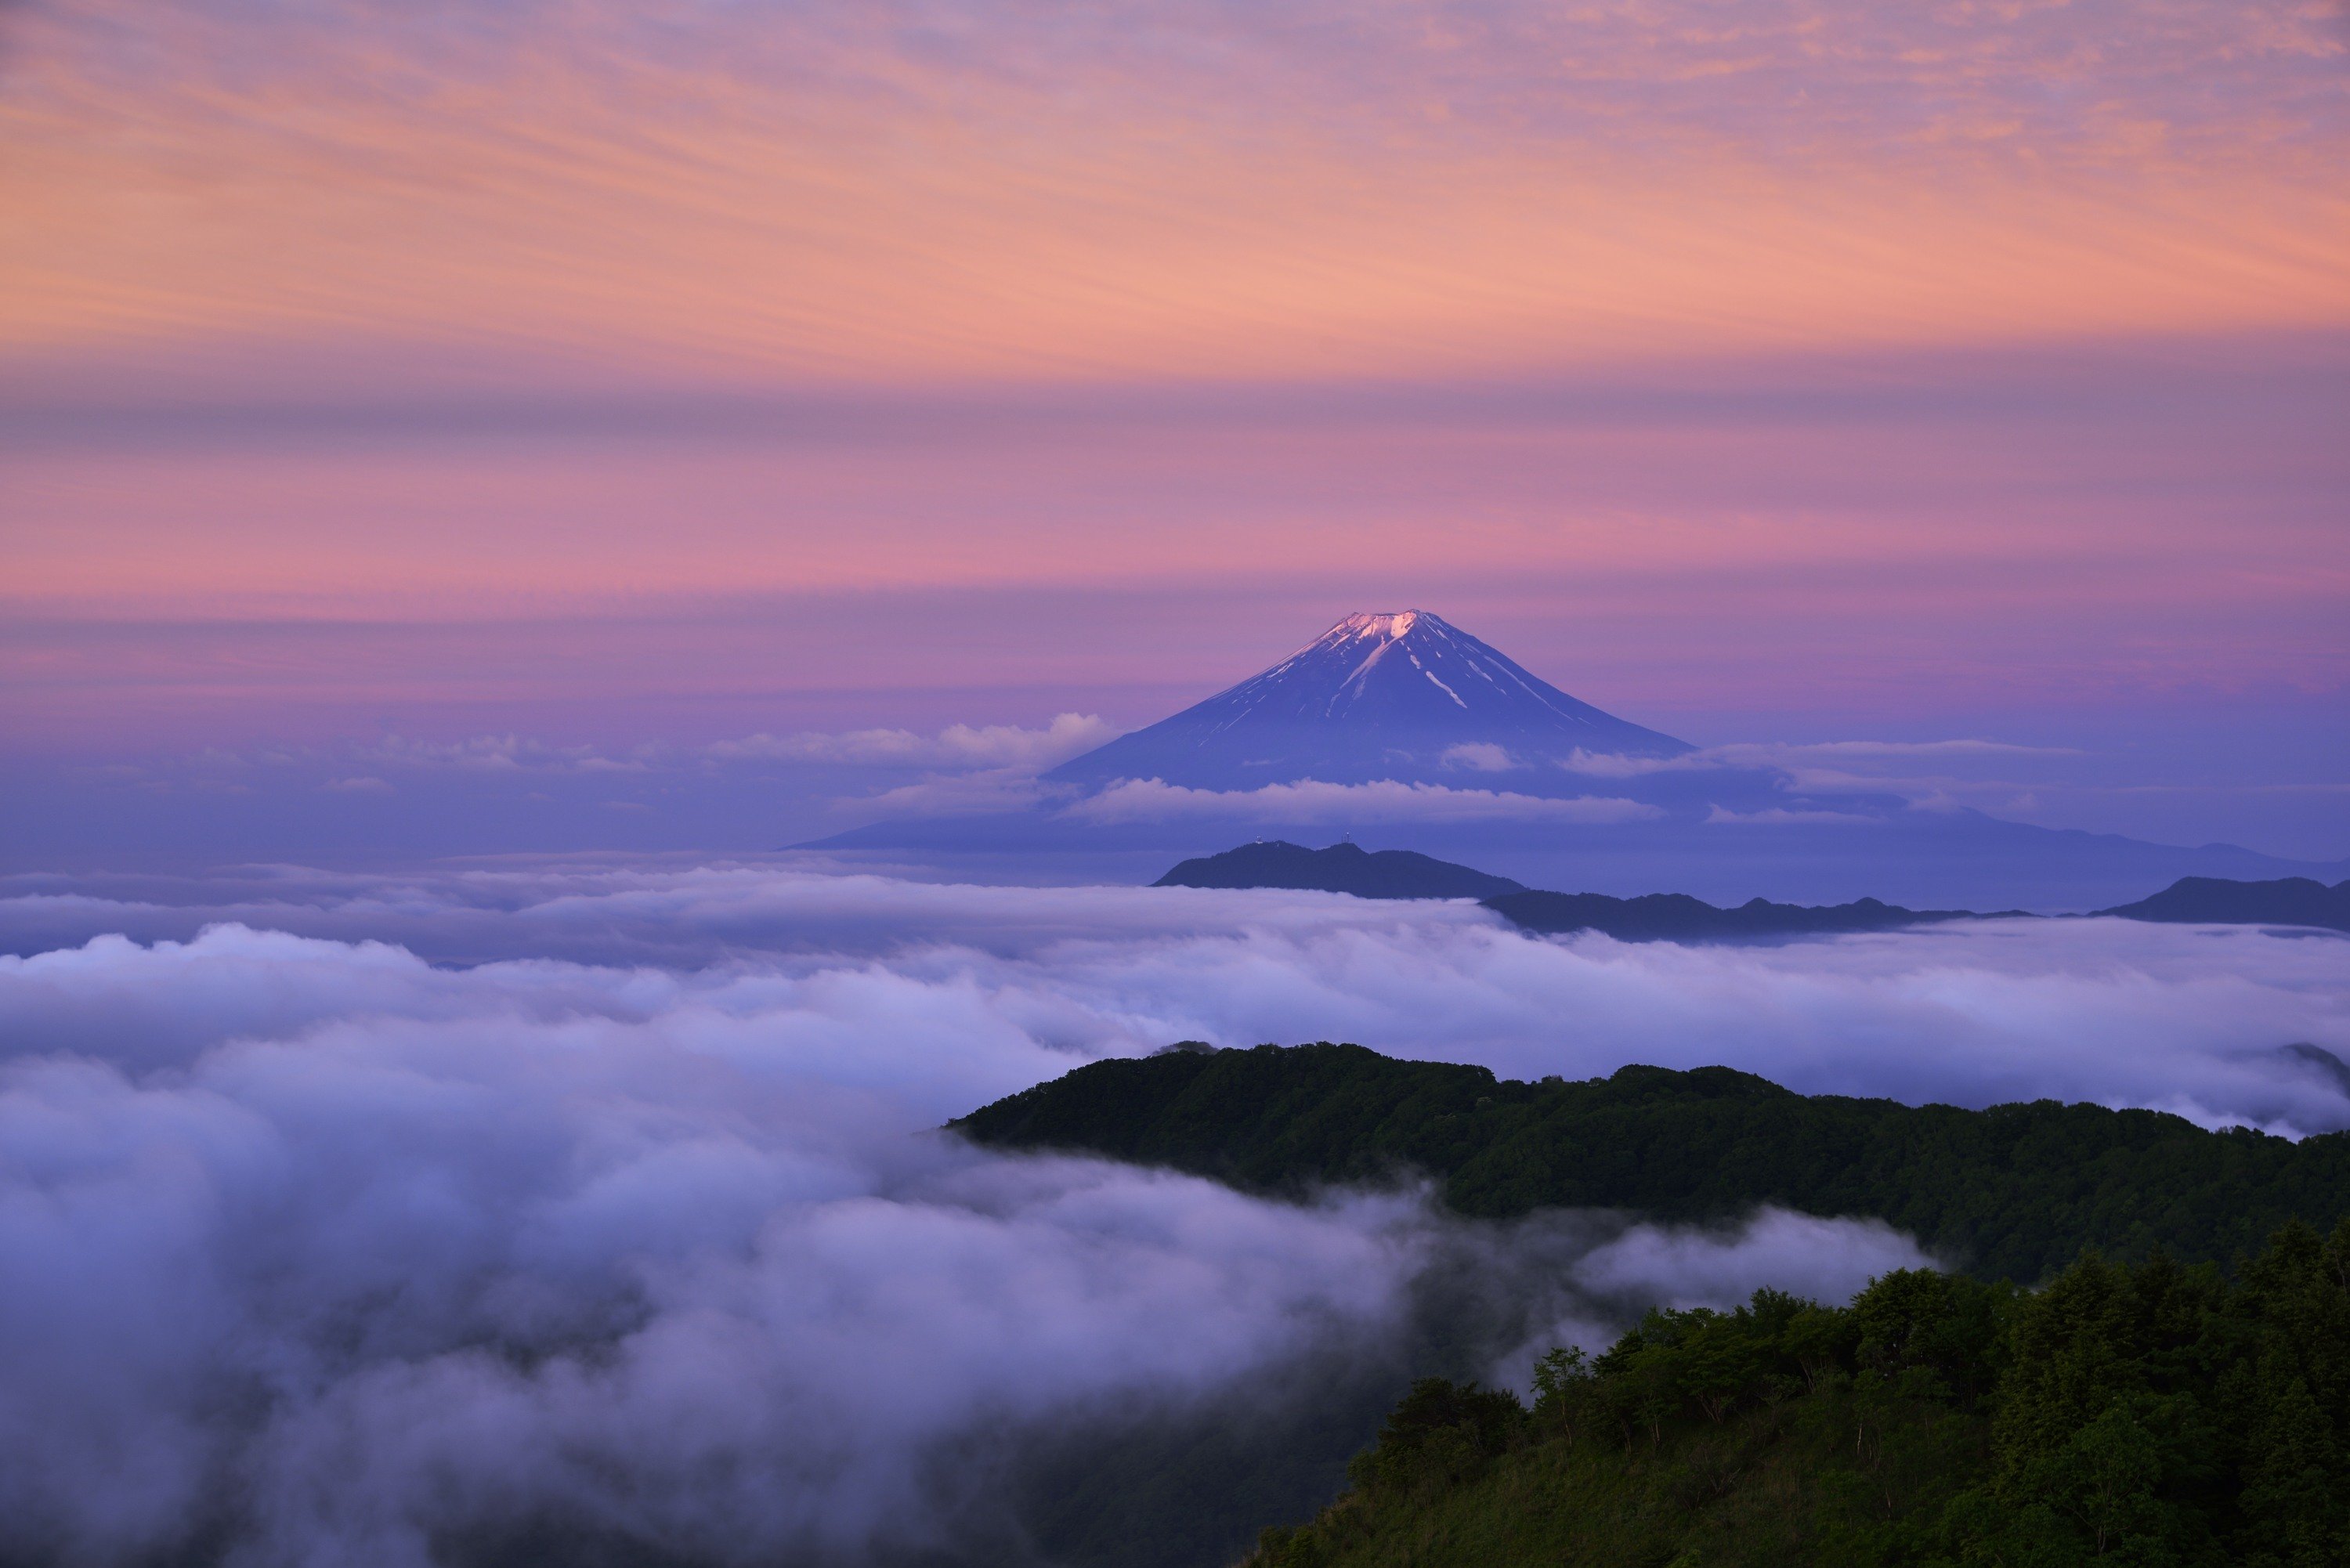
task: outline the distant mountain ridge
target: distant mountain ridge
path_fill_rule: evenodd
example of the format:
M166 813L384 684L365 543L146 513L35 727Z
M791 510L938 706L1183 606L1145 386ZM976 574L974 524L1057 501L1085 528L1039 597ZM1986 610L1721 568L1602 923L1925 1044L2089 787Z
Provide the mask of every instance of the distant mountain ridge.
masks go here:
M1155 779L1192 789L1239 790L1307 778L1343 784L1385 779L1473 781L1485 772L1562 763L1577 753L1662 759L1690 753L1691 744L1613 716L1555 688L1482 641L1427 611L1350 614L1288 659L1213 697L1062 764L1045 775L1050 781L1097 784L1118 779Z
M1917 924L1985 917L1972 910L1916 910L1868 898L1826 908L1775 903L1757 898L1735 908L1722 909L1683 894L1657 894L1624 898L1594 893L1565 893L1528 888L1508 878L1407 850L1367 851L1348 841L1318 850L1275 839L1183 861L1152 886L1335 891L1367 898L1401 899L1472 898L1523 928L1549 935L1592 929L1626 940L1712 940L1889 929Z
M1348 840L1319 850L1273 839L1183 861L1151 885L1228 888L1278 888L1342 892L1368 898L1473 898L1523 929L1550 935L1593 929L1624 940L1726 940L1788 935L1873 931L1961 919L2029 918L2025 910L1912 909L1867 898L1831 906L1805 906L1756 898L1725 909L1680 893L1625 897L1530 888L1505 877L1408 850L1367 851ZM2185 877L2149 898L2094 912L2102 916L2160 922L2298 925L2350 931L2350 880L2330 888L2309 877L2246 882Z
M1526 891L1517 881L1408 850L1367 851L1347 840L1316 851L1282 839L1248 844L1220 854L1183 860L1151 886L1211 888L1281 888L1337 892L1373 899L1485 898Z
M2241 881L2199 877L2183 877L2161 892L2136 903L2098 910L2099 914L2150 921L2182 923L2237 923L2297 925L2350 931L2350 879L2330 887L2310 877L2291 877L2262 881Z
M1592 893L1571 894L1531 889L1482 899L1483 905L1526 929L1549 935L1593 929L1623 940L1699 940L1877 931L1952 920L2022 916L2023 911L2003 911L1994 917L1970 910L1917 910L1866 898L1835 906L1804 906L1773 902L1759 898L1726 909L1681 894L1657 894L1624 898Z

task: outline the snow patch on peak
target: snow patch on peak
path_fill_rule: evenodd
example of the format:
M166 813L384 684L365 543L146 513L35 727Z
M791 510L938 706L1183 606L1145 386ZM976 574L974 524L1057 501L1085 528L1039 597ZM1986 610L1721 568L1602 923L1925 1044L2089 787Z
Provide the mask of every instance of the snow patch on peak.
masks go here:
M1332 642L1376 639L1384 642L1400 639L1422 620L1435 621L1434 618L1416 608L1399 612L1359 612L1344 618L1327 631L1320 641Z

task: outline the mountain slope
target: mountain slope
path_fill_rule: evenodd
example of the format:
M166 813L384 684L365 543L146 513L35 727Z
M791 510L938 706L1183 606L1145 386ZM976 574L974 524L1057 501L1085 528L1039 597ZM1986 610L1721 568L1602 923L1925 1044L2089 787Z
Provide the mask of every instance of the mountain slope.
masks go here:
M2241 923L2296 925L2350 930L2350 880L2330 887L2306 877L2250 882L2189 876L2148 898L2096 912L2140 920L2184 923Z
M1887 904L1872 898L1825 908L1752 899L1728 909L1680 894L1653 894L1626 898L1594 893L1565 893L1529 888L1514 880L1409 851L1366 851L1348 840L1320 850L1274 839L1182 861L1151 885L1158 887L1321 890L1383 899L1474 898L1520 928L1550 935L1594 929L1624 940L1732 940L1795 935L1875 931L1956 919L2012 917L2023 912L2011 909L1992 918L1960 909L1919 910Z
M1246 845L1216 855L1183 860L1152 886L1212 888L1276 888L1331 891L1374 898L1483 898L1525 891L1515 880L1403 849L1368 852L1348 840L1317 850L1277 839Z
M1664 759L1694 750L1683 742L1614 717L1553 687L1481 640L1425 611L1350 615L1282 663L1171 717L1066 763L1045 777L1075 784L1154 778L1192 788L1232 790L1312 778L1333 784L1389 778L1475 784L1488 772L1563 762L1576 752Z

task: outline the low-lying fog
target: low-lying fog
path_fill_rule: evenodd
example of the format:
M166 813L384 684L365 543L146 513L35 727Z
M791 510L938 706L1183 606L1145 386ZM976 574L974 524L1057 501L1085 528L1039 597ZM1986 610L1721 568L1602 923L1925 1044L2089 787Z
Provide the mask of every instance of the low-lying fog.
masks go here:
M1978 1105L2038 1096L2142 1105L2300 1133L2350 1125L2343 1087L2289 1042L2350 1053L2350 969L2339 940L2101 921L1994 922L1760 948L1529 940L1471 906L1376 904L1314 894L954 887L771 868L573 866L363 877L275 869L200 885L25 885L1 901L0 1069L0 1557L126 1563L162 1552L255 1563L489 1562L502 1542L608 1534L706 1561L1056 1555L1042 1498L1083 1430L1110 1463L1147 1428L1197 1457L1209 1428L1289 1432L1311 1394L1367 1400L1430 1355L1507 1379L1548 1339L1603 1340L1647 1301L1730 1302L1765 1282L1831 1298L1921 1255L1884 1226L1765 1212L1734 1233L1666 1232L1622 1217L1560 1214L1499 1228L1444 1220L1417 1193L1340 1193L1304 1209L1094 1161L987 1155L931 1130L962 1111L1093 1059L1197 1037L1225 1044L1331 1038L1524 1076L1725 1062L1799 1088ZM1325 1463L1260 1502L1274 1523L1336 1479Z

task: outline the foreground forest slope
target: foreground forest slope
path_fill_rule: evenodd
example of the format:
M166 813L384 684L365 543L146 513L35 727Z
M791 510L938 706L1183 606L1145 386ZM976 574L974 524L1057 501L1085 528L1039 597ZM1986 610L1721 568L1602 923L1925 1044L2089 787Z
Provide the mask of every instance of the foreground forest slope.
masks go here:
M950 1126L974 1141L1000 1147L1083 1151L1203 1175L1253 1191L1298 1195L1322 1184L1428 1175L1453 1210L1498 1219L1551 1206L1615 1207L1672 1221L1728 1219L1765 1202L1821 1215L1881 1217L1981 1279L2034 1282L2066 1266L2085 1246L2131 1260L2162 1250L2181 1262L2223 1261L2251 1251L2291 1220L2324 1227L2350 1210L2350 1132L2291 1141L2242 1128L2213 1133L2169 1114L2043 1101L1977 1110L1838 1096L1804 1096L1731 1068L1626 1067L1605 1080L1510 1082L1479 1067L1392 1060L1354 1044L1174 1049L1149 1058L1100 1061L972 1113Z
M2188 1270L2160 1256L2133 1267L2085 1257L2036 1293L1924 1271L1885 1275L1842 1310L1766 1291L1735 1312L1654 1312L1596 1361L1563 1348L1542 1362L1531 1412L1513 1396L1429 1378L1416 1385L1349 1471L1353 1489L1305 1526L1265 1530L1249 1568L1506 1568L1568 1563L1594 1568L1666 1568L1669 1565L2142 1565L2330 1568L2350 1561L2350 1220L2324 1242L2308 1227L2289 1226L2229 1281L2211 1264Z

